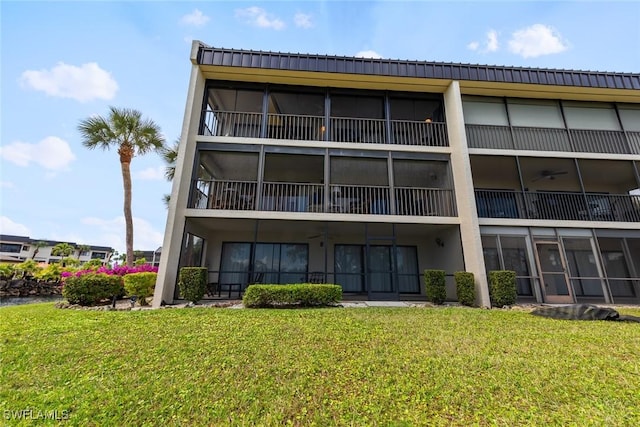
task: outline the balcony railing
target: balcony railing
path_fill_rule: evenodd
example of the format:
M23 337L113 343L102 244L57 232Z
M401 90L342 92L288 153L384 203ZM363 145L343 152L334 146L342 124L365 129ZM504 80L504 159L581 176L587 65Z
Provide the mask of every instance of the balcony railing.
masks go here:
M631 154L640 154L640 132L630 132L599 130L589 130L525 127L516 127L485 125L466 125L469 148L508 149L546 151L556 151L602 153Z
M263 113L235 112L205 110L199 134L207 136L222 136L302 140L309 141L327 141L351 143L371 143L447 147L448 143L446 124L441 122L431 122L396 120L338 117L331 117L327 123L323 116L280 114L269 113L266 118L266 128L263 133Z
M195 184L190 207L201 209L251 210L255 209L256 191L257 183L250 181L230 181L208 180L198 180Z
M525 192L505 190L475 190L478 217L487 218L508 218L587 221L640 222L640 195L616 195L606 194L558 192Z
M453 191L446 189L418 188L412 187L395 187L396 205L396 213L399 215L424 216L444 216L448 217L457 216Z
M260 191L256 182L248 181L208 180L198 180L194 182L190 207L198 209L251 210L290 212L342 213L357 214L425 216L457 216L453 190L412 187L395 187L395 205L392 201L390 187L376 186L331 184L327 187L323 184L301 183L264 182ZM260 205L258 206L256 196L260 192ZM328 187L328 195L325 199L325 191Z

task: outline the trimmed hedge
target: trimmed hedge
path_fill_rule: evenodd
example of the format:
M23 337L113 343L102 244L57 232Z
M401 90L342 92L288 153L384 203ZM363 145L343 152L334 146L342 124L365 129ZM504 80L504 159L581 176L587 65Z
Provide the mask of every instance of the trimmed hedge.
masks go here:
M184 267L180 269L178 283L181 296L185 299L194 303L196 303L204 297L206 290L208 273L206 268L202 267Z
M425 288L427 300L435 304L442 304L446 298L445 270L424 270L424 276Z
M454 272L454 276L456 287L456 291L458 300L462 305L469 306L474 306L476 297L475 290L475 284L474 277L473 273L469 272L460 271L458 272Z
M501 307L515 304L517 295L516 286L516 271L500 270L489 272L490 290L490 295L493 306Z
M157 277L157 273L151 272L142 272L138 273L134 273L123 276L124 282L124 287L127 295L131 297L136 296L140 305L146 305L146 298L152 296L153 294Z
M72 276L65 279L62 291L63 297L73 304L88 305L96 304L105 299L111 299L114 297L120 297L124 295L123 279L120 276L98 273L86 274L78 277Z
M342 298L342 289L340 285L326 284L296 284L286 285L264 284L248 285L243 297L243 304L247 307L251 308L268 307L293 306L305 307L324 306L338 303Z

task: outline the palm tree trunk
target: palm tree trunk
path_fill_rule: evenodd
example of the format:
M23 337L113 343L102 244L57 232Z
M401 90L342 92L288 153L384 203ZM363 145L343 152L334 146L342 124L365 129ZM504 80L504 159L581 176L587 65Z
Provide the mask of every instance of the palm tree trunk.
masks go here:
M132 196L132 184L130 170L130 162L121 162L121 167L123 179L124 195L124 212L126 231L126 260L127 266L133 266L133 226L131 202Z

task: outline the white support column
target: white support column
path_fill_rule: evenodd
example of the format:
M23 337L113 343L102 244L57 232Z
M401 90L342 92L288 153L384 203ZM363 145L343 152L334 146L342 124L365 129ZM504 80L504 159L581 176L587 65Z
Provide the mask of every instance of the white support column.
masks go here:
M483 307L491 307L489 291L481 241L475 198L473 181L468 150L459 82L453 81L445 91L444 96L448 136L451 149L451 165L453 176L456 201L459 219L465 269L474 274L477 299L477 303Z
M194 41L192 47L192 68L178 153L175 172L170 199L158 274L152 306L158 308L163 301L172 303L176 284L181 249L185 224L185 215L191 184L191 179L196 150L197 137L202 109L202 103L205 86L205 81L195 60L198 48L198 42Z

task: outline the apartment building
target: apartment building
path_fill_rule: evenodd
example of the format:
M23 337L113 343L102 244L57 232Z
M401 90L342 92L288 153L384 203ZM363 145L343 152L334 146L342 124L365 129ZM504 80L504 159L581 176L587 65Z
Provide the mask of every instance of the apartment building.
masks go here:
M640 74L536 69L218 49L194 40L191 53L192 70L154 305L181 299L175 282L181 266L205 266L209 272L209 298L237 298L249 283L335 283L341 285L346 298L424 300L423 270L441 269L447 272L447 298L455 301L454 271L474 272L479 305L490 306L487 272L502 269L516 270L519 302L559 302L640 303Z
M100 259L104 263L108 263L112 254L115 249L104 246L80 245L74 242L64 242L38 239L34 239L27 236L5 235L0 235L0 262L19 263L29 259L33 259L37 262L50 264L51 263L60 262L62 256L53 255L52 251L55 246L60 243L66 243L76 249L70 256L84 262L94 259Z

